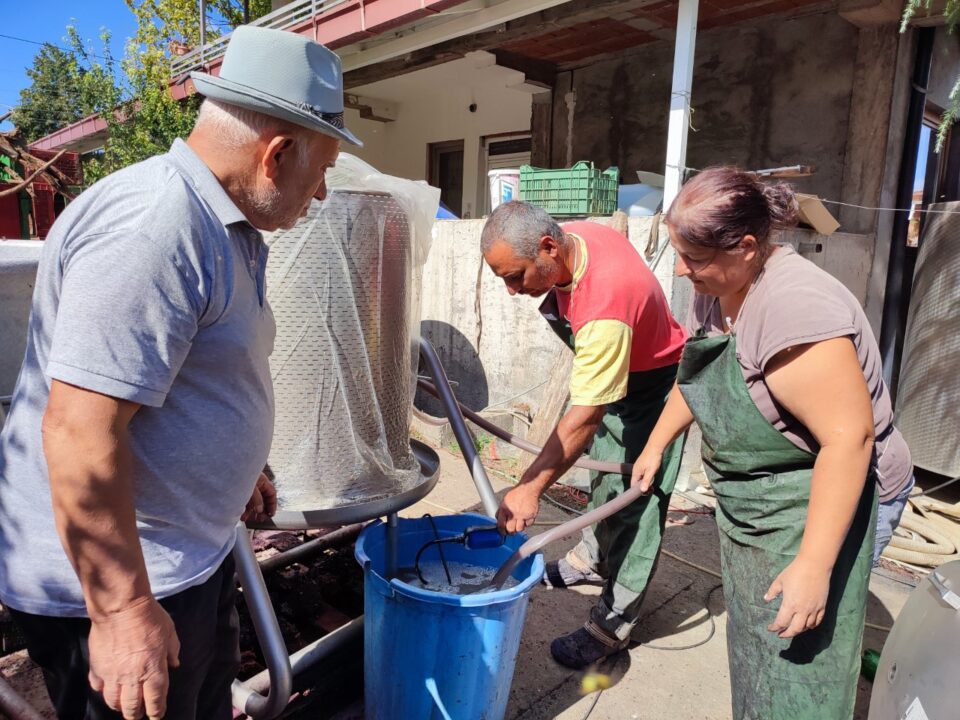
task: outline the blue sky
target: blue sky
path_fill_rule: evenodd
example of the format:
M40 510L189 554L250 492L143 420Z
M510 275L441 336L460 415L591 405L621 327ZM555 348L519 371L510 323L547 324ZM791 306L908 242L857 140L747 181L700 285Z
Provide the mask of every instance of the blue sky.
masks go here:
M135 18L122 0L37 0L27 3L17 0L0 0L0 15L5 19L0 28L0 34L40 43L47 42L61 46L65 45L66 26L73 21L83 39L92 44L96 53L102 46L98 38L102 27L109 28L112 33L111 51L116 59L122 57L125 40L135 32ZM31 85L26 71L41 46L0 36L0 114L5 113L18 103L20 90ZM7 121L0 126L0 130L9 130L12 126Z

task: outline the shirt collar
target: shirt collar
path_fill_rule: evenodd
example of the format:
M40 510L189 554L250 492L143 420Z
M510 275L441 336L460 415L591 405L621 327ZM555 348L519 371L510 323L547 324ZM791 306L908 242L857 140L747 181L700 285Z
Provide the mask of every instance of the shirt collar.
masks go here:
M203 199L217 216L224 226L242 222L248 224L248 220L231 199L211 170L193 150L182 139L177 138L172 145L168 155L179 170L187 177Z
M588 256L588 252L586 242L579 236L573 233L565 233L573 239L579 249L577 264L573 273L571 282L563 286L556 286L557 289L566 293L571 293L578 285L586 271Z

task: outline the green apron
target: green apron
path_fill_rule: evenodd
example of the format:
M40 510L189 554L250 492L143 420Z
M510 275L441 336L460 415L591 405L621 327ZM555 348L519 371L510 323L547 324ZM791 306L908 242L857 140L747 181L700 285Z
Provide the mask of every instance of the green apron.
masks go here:
M825 616L821 625L792 639L781 639L766 629L776 616L781 598L767 603L762 599L773 580L797 555L805 525L815 455L796 447L767 421L750 397L736 354L734 335L707 337L701 329L685 346L678 376L679 387L703 434L703 461L717 498L723 581L728 616L727 633L734 720L850 720L854 710L867 591L871 568L876 508L875 483L869 478L832 574Z
M639 618L640 606L659 553L670 497L677 479L682 457L683 439L678 439L665 450L653 493L638 500L584 532L583 540L575 551L582 560L607 579L598 606L591 614L592 622L609 635L625 641ZM677 365L630 373L626 397L609 405L588 453L593 460L620 463L633 463L642 450L662 411L676 378ZM613 499L629 489L630 477L617 473L592 472L589 507L593 509ZM574 337L569 323L559 315L552 290L539 310L558 337L574 350Z

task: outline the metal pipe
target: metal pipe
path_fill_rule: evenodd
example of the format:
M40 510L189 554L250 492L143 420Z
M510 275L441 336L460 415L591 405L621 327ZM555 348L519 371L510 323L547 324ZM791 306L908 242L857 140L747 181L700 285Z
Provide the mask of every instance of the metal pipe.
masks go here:
M500 589L518 564L550 543L573 535L588 526L600 521L621 510L642 496L641 487L637 485L610 501L582 515L531 538L518 548L497 572L492 579L489 587ZM654 493L663 492L658 489L654 489Z
M1 672L0 675L0 713L7 716L13 720L43 720L42 716L20 696L8 682Z
M278 570L293 564L307 560L324 550L341 546L355 540L365 526L362 522L342 527L318 538L311 540L289 550L281 552L258 563L263 574Z
M535 455L539 454L543 448L520 438L504 430L465 406L457 402L458 408L469 420L486 431L524 451ZM624 463L603 462L584 457L577 460L574 465L581 468L607 473L617 473L629 476L632 471L632 464ZM437 397L440 397L440 393L434 385L424 380L419 380L418 386Z
M207 43L206 20L206 0L199 0L199 25L200 39L201 63L203 60L202 54Z
M362 638L364 623L364 616L356 618L303 648L289 657L294 676L299 675L323 659L352 642ZM265 670L241 683L246 691L260 693L268 691L270 686L269 670ZM237 698L235 682L234 699Z
M386 557L385 578L388 582L396 577L398 564L398 533L399 521L397 513L391 513L387 518L386 531L385 536L386 544L385 553Z
M917 41L900 169L894 206L903 209L894 214L885 288L879 344L883 365L883 377L895 401L908 304L912 280L904 271L907 260L907 235L915 172L934 45L935 28L917 29Z
M477 489L486 514L494 518L499 505L477 451L474 439L467 425L450 385L444 369L441 364L435 349L429 341L421 337L419 341L420 355L426 363L428 372L434 381L434 385L438 392L437 396L444 407L456 439L460 447Z
M291 659L287 651L251 541L251 532L239 523L234 553L237 573L243 590L243 594L267 667L269 694L265 696L259 692L254 691L236 679L232 686L232 705L257 720L270 720L278 716L287 706L292 690L292 673Z

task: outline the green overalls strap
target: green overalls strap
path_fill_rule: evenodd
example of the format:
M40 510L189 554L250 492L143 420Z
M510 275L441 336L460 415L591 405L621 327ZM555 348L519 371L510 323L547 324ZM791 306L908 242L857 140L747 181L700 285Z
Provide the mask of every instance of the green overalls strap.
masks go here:
M593 621L604 631L625 641L639 616L639 608L659 553L669 502L679 472L684 440L679 439L666 449L656 481L654 494L639 499L622 510L594 526L593 531L596 547L590 547L592 558L582 558L596 563L596 570L607 579L601 598L605 610L593 614ZM626 397L616 403L609 403L588 455L595 460L619 463L633 463L639 455L660 415L675 381L677 365L630 373ZM617 473L591 472L590 509L599 507L629 489L630 477ZM574 335L568 322L557 313L549 295L540 311L559 337L574 351ZM584 543L593 542L586 533Z
M678 386L702 432L704 464L717 497L723 579L728 618L727 633L734 720L848 720L853 716L868 584L871 570L876 507L875 483L868 478L851 527L841 549L832 574L825 617L821 625L792 639L781 639L766 629L776 616L781 599L767 603L762 599L773 580L797 555L805 526L815 455L795 446L768 422L751 399L736 354L734 335L707 337L701 329L685 346L678 376Z

